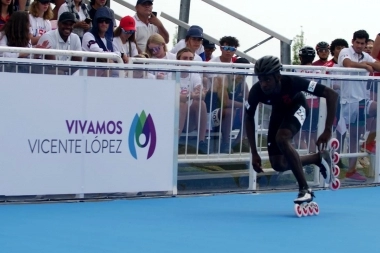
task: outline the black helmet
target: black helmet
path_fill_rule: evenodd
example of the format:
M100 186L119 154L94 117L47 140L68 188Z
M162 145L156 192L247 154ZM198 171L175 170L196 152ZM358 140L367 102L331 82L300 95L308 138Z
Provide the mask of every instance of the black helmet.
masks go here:
M326 42L323 41L319 42L316 46L316 50L318 51L320 49L329 49L330 47L330 45Z
M312 47L308 46L306 46L302 47L299 51L299 56L300 56L307 57L305 56L315 57L315 51Z
M245 58L241 58L243 57L236 59L237 60L233 63L238 63L249 64L250 62Z
M254 71L256 75L268 75L273 74L282 70L282 65L280 61L277 57L273 56L265 56L257 60L257 61L254 66Z
M250 64L250 62L245 58L239 58L233 63L242 64ZM237 69L242 69L241 67L237 67ZM248 67L244 69L249 69L249 67Z

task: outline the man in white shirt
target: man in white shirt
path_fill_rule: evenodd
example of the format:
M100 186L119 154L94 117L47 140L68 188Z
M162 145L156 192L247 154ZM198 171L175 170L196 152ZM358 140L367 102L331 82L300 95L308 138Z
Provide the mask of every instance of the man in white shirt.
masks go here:
M44 43L48 43L48 47L51 49L77 51L81 51L81 43L78 35L71 32L75 23L75 18L73 14L69 12L65 12L60 15L58 22L58 29L49 31L41 36L38 42L38 45L42 45ZM45 55L45 59L65 61L82 61L82 57L75 56ZM76 71L72 68L66 67L59 67L59 74L65 74L67 75Z
M221 55L217 57L214 57L207 62L224 63L233 63L233 57L237 49L240 45L238 39L234 37L230 36L223 36L219 41L220 48L221 52ZM212 83L212 79L217 76L226 76L223 74L205 74L203 78L203 84L206 89L210 89L213 85Z
M205 59L205 55L204 48L202 44L203 40L203 30L200 26L192 25L188 30L186 36L186 38L181 40L174 46L170 52L174 54L178 54L176 53L183 48L187 47L191 49L193 49L192 50L194 54L194 61L204 61Z
M138 52L141 53L145 50L146 44L150 36L156 33L160 34L164 39L165 43L169 43L169 34L165 28L160 20L152 13L153 5L153 0L138 0L135 7L136 11L136 15L134 17L136 21L136 31L135 35L138 48Z
M373 101L370 101L366 91L367 81L360 81L352 80L344 83L341 87L341 100L340 100L342 111L341 113L343 117L340 118L345 124L349 126L350 144L350 152L353 153L358 152L358 140L360 136L364 131L365 120L366 116L373 117L376 113L377 104ZM380 62L377 61L364 51L364 49L368 41L369 37L368 33L362 29L353 33L352 45L351 47L342 49L339 54L338 61L338 66L340 67L357 68L366 69L368 73L361 73L353 72L352 75L365 75L372 74L375 70L380 72ZM356 172L356 168L357 158L351 158L349 162L349 169L346 174L346 179L353 181L366 181L366 178ZM375 135L374 131L371 135Z
M218 57L214 57L214 58L209 61L211 62L218 62L231 63L233 62L232 59L237 49L240 45L238 40L234 37L230 36L225 36L221 38L219 42L221 53L222 54Z

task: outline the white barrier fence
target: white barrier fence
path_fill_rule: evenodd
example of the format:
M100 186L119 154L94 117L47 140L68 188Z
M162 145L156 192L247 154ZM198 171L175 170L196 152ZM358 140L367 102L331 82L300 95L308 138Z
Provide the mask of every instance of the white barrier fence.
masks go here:
M160 86L147 80L137 80L125 86L124 79L115 78L109 86L104 79L94 77L41 75L1 73L1 79L6 81L0 85L1 107L0 114L3 121L0 128L0 153L2 169L0 171L0 195L22 195L74 194L126 192L131 193L157 191L176 194L176 175L174 171L176 156L173 157L176 99L176 88L174 82L161 81ZM166 95L168 102L156 104L151 103L151 97L159 93ZM164 111L166 116L161 116Z
M233 91L239 86L237 77L244 76L249 90L256 79L253 73L252 64L233 64L175 61L131 58L129 64L92 62L67 62L32 59L22 59L0 58L4 67L11 62L17 65L49 64L54 67L76 67L81 70L78 75L61 77L58 72L43 74L0 73L2 77L2 100L1 114L4 122L0 134L5 145L1 145L1 159L5 169L1 171L0 195L23 195L74 194L122 192L166 192L170 194L177 194L178 181L239 177L249 178L245 190L257 190L257 179L262 175L256 175L250 165L250 154L243 130L242 122L235 127L234 116L227 119L226 129L219 127L213 128L209 120L206 127L205 140L208 152L201 154L198 144L201 139L202 106L190 109L196 98L187 101L186 122L182 131L177 131L181 117L180 102L177 95L189 78L183 78L188 74L199 74L206 94L215 87L215 75L231 76L230 83ZM123 140L123 154L115 153L92 153L68 154L66 150L72 143L68 140L75 139L81 140L81 147L86 151L86 144L101 139L91 132L90 134L79 133L72 137L72 128L85 129L85 122L96 122L102 127L103 122L122 122L123 136L114 137L115 133L102 135L106 151L110 151L110 140ZM362 76L363 70L319 67L285 66L284 75L301 75L307 78L321 79L322 83L331 87L339 80L343 86L348 82L374 80L379 80L375 77ZM133 158L130 143L134 143L136 151L150 150L146 147L152 144L152 139L147 140L148 133L142 132L134 137L130 134L135 116L140 117L137 124L147 131L151 126L147 123L141 123L141 111L152 116L156 133L156 149L150 159L142 160ZM259 153L263 160L268 160L265 142L270 112L270 107L261 105L256 112L256 137ZM182 172L180 167L188 165L245 165L230 171L217 170L205 173ZM301 146L301 135L293 143L300 154L307 154L312 150L311 139L312 132L305 129L306 135L303 141L305 145ZM112 77L132 77L134 81L130 82L131 78L103 78L89 76L88 69L117 71L118 75ZM353 143L352 136L345 136L349 152L341 151L341 158L360 157L367 157L368 154L359 150L352 150L347 143ZM317 133L323 132L326 109L324 101L319 99ZM379 158L371 157L371 183L379 183ZM115 60L113 54L96 54L85 52L53 52L86 57L104 57ZM324 186L318 168L315 167L311 181L312 186ZM50 50L36 49L17 49L21 52L52 54ZM205 107L209 118L212 111L212 95ZM52 155L52 140L57 140L54 148L66 152ZM305 73L287 72L297 70L319 70L320 73ZM195 131L190 131L191 113L196 124ZM226 139L228 143L227 152L223 151L221 146ZM356 144L363 144L362 136L357 134ZM239 107L234 102L231 107L234 114ZM265 175L277 173L267 167ZM0 52L12 49L8 48L0 48ZM248 94L243 88L242 98ZM377 130L380 123L375 116ZM46 147L50 147L50 152L45 154ZM235 92L230 100L235 101ZM12 80L19 80L14 86ZM163 80L154 80L163 76ZM225 119L221 118L220 126ZM239 112L244 115L244 109Z

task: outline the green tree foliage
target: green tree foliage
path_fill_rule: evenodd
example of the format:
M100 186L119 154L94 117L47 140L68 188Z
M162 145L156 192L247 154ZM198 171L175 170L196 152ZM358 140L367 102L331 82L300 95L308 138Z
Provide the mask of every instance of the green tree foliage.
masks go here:
M296 35L293 40L292 50L293 54L292 66L293 65L298 65L300 64L300 60L298 56L298 53L300 49L304 46L304 32L301 25L301 29L300 34Z
M172 39L172 43L173 47L177 44L178 34L178 25L175 29L175 33L173 35Z

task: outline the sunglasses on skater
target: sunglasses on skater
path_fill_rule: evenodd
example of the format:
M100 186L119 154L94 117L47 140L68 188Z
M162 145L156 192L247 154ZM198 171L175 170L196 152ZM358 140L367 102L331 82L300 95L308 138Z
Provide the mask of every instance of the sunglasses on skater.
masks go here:
M330 51L327 49L318 49L318 52L323 53L321 52L326 52L326 53Z

